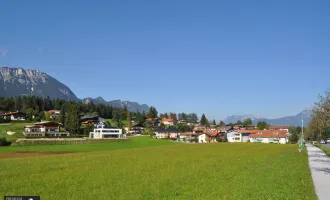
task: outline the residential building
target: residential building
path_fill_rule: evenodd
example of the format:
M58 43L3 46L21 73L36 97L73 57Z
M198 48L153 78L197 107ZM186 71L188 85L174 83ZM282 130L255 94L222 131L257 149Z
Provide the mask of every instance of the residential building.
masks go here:
M4 119L8 120L17 121L21 121L26 119L26 114L22 112L18 111L14 112L10 112L2 114L0 116L1 117Z
M235 131L231 131L227 133L227 138L228 142L242 142L242 133Z
M146 121L152 122L152 126L157 127L159 127L161 124L161 120L158 118L147 118Z
M267 129L272 130L285 130L288 134L289 132L289 130L291 126L269 126L269 128Z
M253 143L273 143L284 144L288 143L288 135L285 133L277 133L279 132L267 133L260 132L258 133L252 134L248 137L250 137L250 142Z
M165 118L160 121L167 127L172 126L174 126L174 120L172 119L167 119Z
M25 126L23 135L26 136L38 136L42 137L49 136L55 136L53 137L60 136L70 136L70 133L68 132L60 132L60 127L62 124L58 122L52 121L41 121L43 122L39 122L32 124L34 125Z
M216 131L212 131L214 132L206 132L202 134L198 135L198 142L200 143L204 143L217 142L218 132Z
M243 125L234 125L233 128L234 130L238 130L243 128Z
M179 135L179 139L185 141L185 140L189 140L198 138L198 135L200 134L193 132L183 132L185 133L180 133Z
M143 134L144 132L144 128L146 127L142 124L135 124L137 125L133 125L131 129L132 133L137 134Z
M155 136L154 137L158 139L171 138L177 138L179 134L179 131L177 129L173 128L157 128L153 131L155 134Z
M126 135L122 134L122 129L112 127L108 127L102 122L101 122L97 124L96 127L93 132L90 132L89 137L90 138L100 139L109 138L119 138L126 137Z
M84 116L80 118L81 123L83 124L87 124L92 123L96 125L97 124L101 121L101 120L100 116L96 115L91 115L89 116Z
M187 124L189 122L186 120L179 120L178 123L183 124Z
M60 110L50 110L46 112L50 114L50 118L53 119L54 119L58 118L60 114Z
M219 132L223 133L227 133L230 129L231 131L231 126L222 126L218 129L219 131Z

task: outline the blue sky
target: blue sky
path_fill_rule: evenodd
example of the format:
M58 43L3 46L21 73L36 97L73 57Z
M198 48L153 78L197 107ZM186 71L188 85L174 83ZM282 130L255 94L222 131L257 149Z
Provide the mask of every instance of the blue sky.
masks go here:
M318 93L322 93L329 87L330 61L330 1L326 0L307 1L303 0L249 1L174 0L160 1L153 0L91 1L23 1L13 0L0 2L0 66L22 67L28 69L37 69L47 73L69 86L78 97L102 97L107 100L121 99L154 105L161 113L166 111L206 113L208 118L220 119L233 114L254 114L269 117L278 117L296 114L316 101Z

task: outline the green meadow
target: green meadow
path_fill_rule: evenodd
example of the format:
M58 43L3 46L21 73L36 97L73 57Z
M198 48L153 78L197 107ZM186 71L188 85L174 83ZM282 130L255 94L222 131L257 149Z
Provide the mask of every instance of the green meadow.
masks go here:
M106 200L113 199L210 199L254 199L303 199L310 200L317 199L308 166L308 161L306 153L298 153L296 145L288 145L239 143L235 144L228 143L194 144L173 143L165 140L156 140L143 136L132 138L128 142L113 143L88 144L21 147L25 150L42 151L58 151L64 149L75 153L56 155L0 159L0 196L9 195L40 195L42 199L102 199ZM21 150L20 147L5 147L0 149L4 153L10 153Z

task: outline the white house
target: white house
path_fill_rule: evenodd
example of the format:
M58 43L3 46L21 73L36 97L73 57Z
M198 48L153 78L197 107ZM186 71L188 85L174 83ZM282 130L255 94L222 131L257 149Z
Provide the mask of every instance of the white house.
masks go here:
M90 132L89 137L90 138L100 139L105 138L123 138L122 129L116 128L109 128L104 125L103 122L99 122L101 123L97 124L95 130L94 128L94 132Z
M227 138L228 142L242 142L242 133L234 131L229 132L227 134Z
M41 137L48 136L68 136L70 135L69 132L60 132L60 127L62 124L58 122L52 121L44 121L40 122L34 123L34 125L29 125L24 127L24 131L23 135L26 136L43 136Z
M165 126L169 127L167 126L173 126L174 124L174 120L172 119L168 119L164 118L163 120L162 118L162 122Z
M182 140L188 140L197 138L199 134L198 134L194 132L183 132L185 133L180 133L179 135L179 139Z
M179 133L179 131L177 129L173 128L158 128L153 131L155 134L155 138L161 139L164 138L177 138L177 137Z
M250 137L250 142L253 143L273 143L284 144L288 143L288 137L286 133L279 133L273 132L275 133L261 133L251 134Z
M198 142L201 143L205 143L206 141L206 134L202 134L198 136Z
M3 117L5 119L9 120L9 119L13 121L21 121L26 119L26 117L25 113L17 111L18 112L9 112L1 115L1 117Z

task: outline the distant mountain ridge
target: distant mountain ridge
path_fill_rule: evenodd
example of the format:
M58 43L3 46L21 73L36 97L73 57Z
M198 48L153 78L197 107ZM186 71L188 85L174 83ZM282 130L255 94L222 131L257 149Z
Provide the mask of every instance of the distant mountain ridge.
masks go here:
M110 105L114 107L123 107L126 105L129 111L135 111L146 112L149 110L149 106L145 104L140 104L136 102L116 100L110 101L105 101L102 97L92 98L88 98L80 99L73 93L69 87L60 82L54 78L38 70L33 70L20 68L0 67L0 96L6 97L25 96L23 95L37 96L46 98L48 96L55 99L57 98L65 100L81 101L85 102L101 103L106 105Z
M127 106L128 110L132 111L147 112L150 110L149 106L145 104L140 104L136 102L126 101L117 100L107 101L105 100L101 97L94 98L88 97L81 100L85 103L89 103L93 102L94 104L98 104L100 103L106 105L110 105L114 107L119 107L123 108L123 107Z
M48 75L37 70L33 70L18 68L0 67L0 92L1 96L8 97L20 96L27 95L31 95L42 97L61 98L59 99L72 100L77 101L78 99L76 95L70 90L70 88L65 85L54 78Z
M254 125L260 121L264 121L272 125L294 126L302 126L302 118L304 121L304 126L307 126L312 117L312 110L311 108L307 108L305 109L296 115L292 116L280 117L282 118L269 119L261 117L256 117L252 115L235 115L227 117L224 121L226 123L235 123L239 120L243 121L243 120L250 117Z

